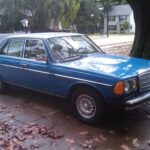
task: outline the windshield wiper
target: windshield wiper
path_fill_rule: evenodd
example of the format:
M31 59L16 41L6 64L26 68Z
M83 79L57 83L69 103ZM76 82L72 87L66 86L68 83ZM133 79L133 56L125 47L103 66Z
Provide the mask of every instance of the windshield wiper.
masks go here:
M71 61L71 60L83 58L88 57L88 55L86 54L80 54L82 55L73 56L75 57L66 58L62 60L59 60L59 62Z
M81 58L88 57L88 54L80 54L79 57Z

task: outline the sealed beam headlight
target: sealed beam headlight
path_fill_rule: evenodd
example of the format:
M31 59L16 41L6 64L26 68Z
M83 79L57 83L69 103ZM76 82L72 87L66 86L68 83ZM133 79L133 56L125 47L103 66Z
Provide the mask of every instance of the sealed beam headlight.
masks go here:
M132 83L132 87L135 91L137 88L137 80L135 79L133 79L131 81Z
M125 93L129 93L131 89L131 83L129 81L125 81L124 85L124 89Z
M137 80L135 79L131 79L124 82L124 87L125 93L130 93L136 90L137 88Z

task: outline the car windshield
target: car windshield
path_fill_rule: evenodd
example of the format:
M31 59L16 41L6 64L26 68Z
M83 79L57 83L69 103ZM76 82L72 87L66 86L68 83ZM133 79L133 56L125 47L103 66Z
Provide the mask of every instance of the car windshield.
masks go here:
M84 57L88 56L88 54L100 52L100 49L87 37L83 35L79 35L75 36L69 36L61 37L49 38L48 40L49 46L52 52L53 57L54 57L57 62L60 61L65 61L77 58Z

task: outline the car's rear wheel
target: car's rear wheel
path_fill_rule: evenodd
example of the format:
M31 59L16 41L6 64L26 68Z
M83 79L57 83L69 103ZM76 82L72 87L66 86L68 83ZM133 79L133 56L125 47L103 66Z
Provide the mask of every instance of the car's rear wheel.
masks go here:
M0 93L4 93L8 87L8 85L6 83L5 84L1 78L0 79Z
M93 124L101 120L104 115L105 111L105 105L102 98L95 90L88 88L81 88L83 89L78 89L73 92L71 99L71 103L76 116L82 121L86 123Z

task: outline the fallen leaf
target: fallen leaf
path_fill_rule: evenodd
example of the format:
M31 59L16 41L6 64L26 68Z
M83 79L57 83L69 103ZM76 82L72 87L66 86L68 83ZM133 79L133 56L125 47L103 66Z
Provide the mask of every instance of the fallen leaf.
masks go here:
M82 147L87 148L92 148L92 145L93 141L91 140L86 140L85 142L81 144Z
M86 143L84 143L80 145L83 146L81 147L88 148L89 145Z
M30 146L30 149L37 149L41 146L39 145L37 145L33 144Z
M31 134L33 131L32 130L28 128L24 128L23 130L23 134Z
M136 138L134 138L132 142L134 147L139 147L138 139Z
M75 144L75 143L74 139L65 138L65 140L66 142L71 144Z
M25 141L26 139L27 138L20 135L18 136L15 135L14 138L18 139L20 141Z
M38 124L33 122L32 122L28 124L28 127L31 127L38 126Z
M150 140L146 142L148 143L149 147L150 145Z
M107 139L102 135L100 135L99 138L103 141L107 141Z
M79 133L80 135L84 136L89 134L89 132L87 131L83 131Z
M124 150L132 150L129 148L130 147L124 144L120 146L122 147L121 148Z
M98 143L101 143L103 141L101 140L97 137L93 139L95 140L94 141Z
M10 140L8 149L10 150L14 150L16 144L12 141L11 142Z

